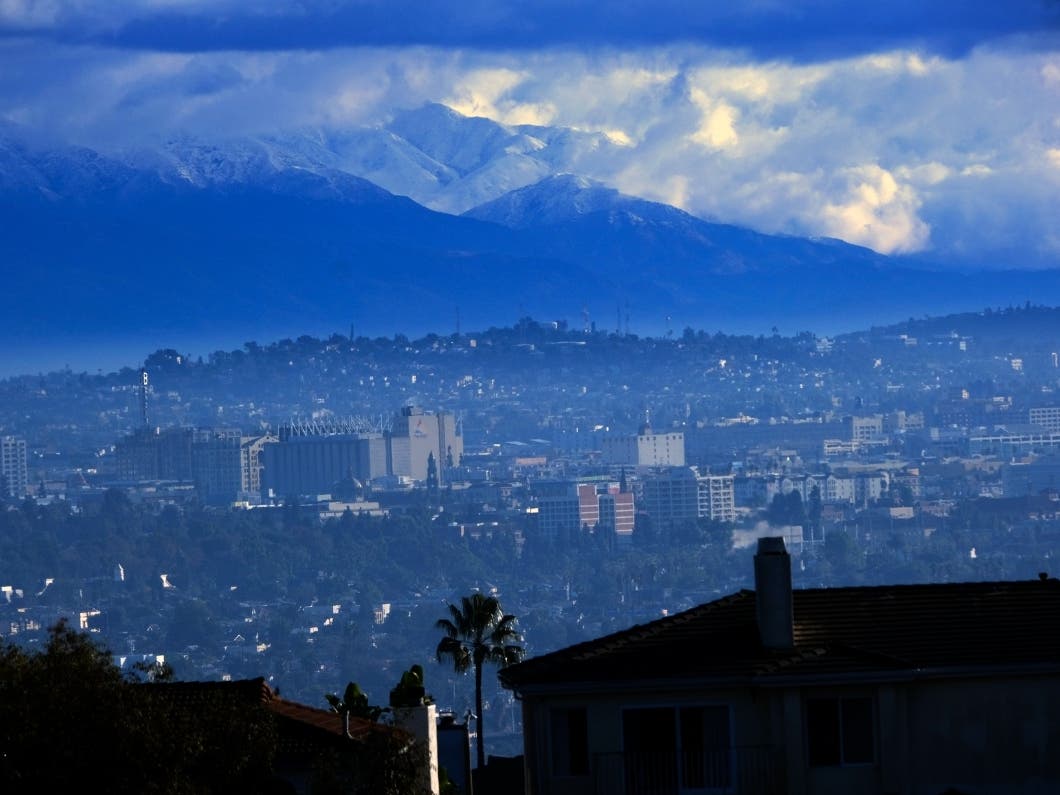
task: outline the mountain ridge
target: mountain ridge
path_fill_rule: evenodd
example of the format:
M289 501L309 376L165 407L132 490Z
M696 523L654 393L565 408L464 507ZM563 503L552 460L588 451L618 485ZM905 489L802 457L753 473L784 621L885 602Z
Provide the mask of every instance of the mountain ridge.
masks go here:
M483 171L515 139L514 157L544 151L518 130L482 120L481 133L458 158L459 139L431 150L467 172L425 154L413 160L394 132L327 142L299 135L296 147L274 139L248 139L222 144L176 136L160 149L113 155L81 147L27 146L6 126L0 129L0 207L6 230L0 237L0 260L11 265L0 305L4 335L27 361L48 346L66 350L95 340L101 346L132 340L227 340L346 329L352 322L370 333L418 332L450 326L458 313L468 325L496 326L525 315L547 318L634 316L634 325L646 334L668 326L835 331L918 315L1030 300L1060 303L1060 283L1053 272L994 272L960 276L920 269L842 241L776 236L701 220L673 207L629 196L573 173L553 174L493 197L459 216L435 211L350 172L342 165L343 147L363 153L385 140L384 156L397 151L425 179L454 182ZM423 121L444 111L431 108L404 120ZM458 132L463 118L446 108L444 114Z

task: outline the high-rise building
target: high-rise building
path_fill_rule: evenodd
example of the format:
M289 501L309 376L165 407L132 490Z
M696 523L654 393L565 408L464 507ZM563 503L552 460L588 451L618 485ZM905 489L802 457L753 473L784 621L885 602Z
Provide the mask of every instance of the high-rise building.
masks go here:
M657 471L643 477L641 495L642 507L656 525L663 526L696 519L699 515L699 488L696 470L691 467L674 467Z
M535 497L539 532L546 537L555 538L574 534L581 531L606 531L614 534L619 543L632 539L635 515L634 496L632 492L623 491L618 483L595 484L567 482L544 484Z
M729 522L735 521L734 477L730 475L702 475L697 478L699 497L699 516L708 518L714 521Z
M242 489L243 479L242 435L240 429L230 428L196 429L193 436L191 461L195 486L201 500L208 503L222 503L235 501Z
M122 481L174 481L193 482L201 499L207 502L222 503L259 494L261 489L261 448L275 438L270 436L244 437L239 429L175 427L162 429L146 427L137 429L116 443L116 475Z
M262 492L263 451L266 445L277 442L276 436L267 435L243 437L241 444L241 492L249 496L260 496Z
M612 532L619 543L626 543L632 540L635 522L635 508L634 493L627 491L621 491L617 485L612 484L605 493L599 494L599 529Z
M683 432L654 433L649 424L644 424L636 435L620 435L604 437L602 441L602 461L607 464L647 467L666 466L685 466L685 441Z
M192 451L194 429L186 427L162 428L140 427L118 441L115 450L117 475L120 480L127 481L161 480L188 481L193 480Z
M409 477L416 481L425 481L427 477L427 461L430 454L434 454L437 467L439 483L443 485L448 482L448 469L459 464L463 451L462 431L454 415L448 412L426 413L421 407L406 407L394 418L393 426L387 435L388 474Z
M27 447L24 438L13 436L2 436L0 440L0 496L12 499L21 499L26 495L28 485Z
M734 477L730 475L701 475L695 467L674 467L659 470L644 477L642 487L642 504L647 514L660 526L701 518L727 522L735 521Z

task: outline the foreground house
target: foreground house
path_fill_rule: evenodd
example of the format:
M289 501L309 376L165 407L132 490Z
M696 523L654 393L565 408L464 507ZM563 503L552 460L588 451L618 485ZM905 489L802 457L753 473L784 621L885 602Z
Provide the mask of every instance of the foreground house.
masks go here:
M755 591L744 590L687 611L501 669L500 680L522 700L527 791L536 795L713 793L811 795L831 793L1022 795L1060 792L1060 581L1045 576L1029 581L791 590L790 558L780 538L764 538L755 557Z
M266 736L272 747L272 777L268 792L282 793L345 792L404 795L411 792L438 795L437 742L433 732L434 706L395 709L395 726L283 699L260 677L252 680L175 682L144 685L152 695L204 721L238 714L247 717L247 726L260 725L261 717L266 715L272 730Z

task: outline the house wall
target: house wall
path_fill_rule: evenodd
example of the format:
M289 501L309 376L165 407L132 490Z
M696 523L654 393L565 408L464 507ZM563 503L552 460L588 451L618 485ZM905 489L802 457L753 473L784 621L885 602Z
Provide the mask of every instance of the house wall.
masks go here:
M1060 713L1060 676L1015 678L997 681L977 680L924 682L911 687L907 695L911 795L934 795L950 787L979 795L1041 795L1060 792L1060 731L1057 717Z
M770 719L783 695L777 692L740 690L714 690L697 693L653 689L639 692L625 692L616 698L613 694L559 696L544 698L522 697L527 791L536 795L593 795L597 792L593 776L557 776L552 768L551 712L555 710L582 707L586 708L589 759L593 760L601 754L614 754L623 752L623 711L634 708L725 704L730 707L733 746L739 747L780 746L781 738L774 733L779 724Z
M732 743L735 748L775 748L775 783L767 790L775 795L848 795L852 793L887 793L891 795L937 795L948 790L979 795L1042 795L1060 792L1060 731L1056 730L1056 716L1060 714L1060 676L996 679L928 679L905 683L688 691L646 689L615 694L523 697L527 792L537 795L586 795L597 792L593 776L557 777L552 769L551 710L586 707L589 758L623 751L623 710L639 707L728 704L732 714ZM806 705L808 698L872 697L874 713L874 759L872 763L813 767L809 764L807 752ZM736 793L761 791L737 788Z

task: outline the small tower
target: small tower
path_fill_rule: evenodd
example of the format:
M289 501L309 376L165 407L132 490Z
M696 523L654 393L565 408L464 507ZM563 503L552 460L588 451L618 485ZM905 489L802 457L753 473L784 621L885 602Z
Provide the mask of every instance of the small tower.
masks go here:
M147 395L149 383L149 377L146 368L141 368L140 373L140 392L139 396L140 408L140 417L142 427L147 428L149 424L147 401Z

